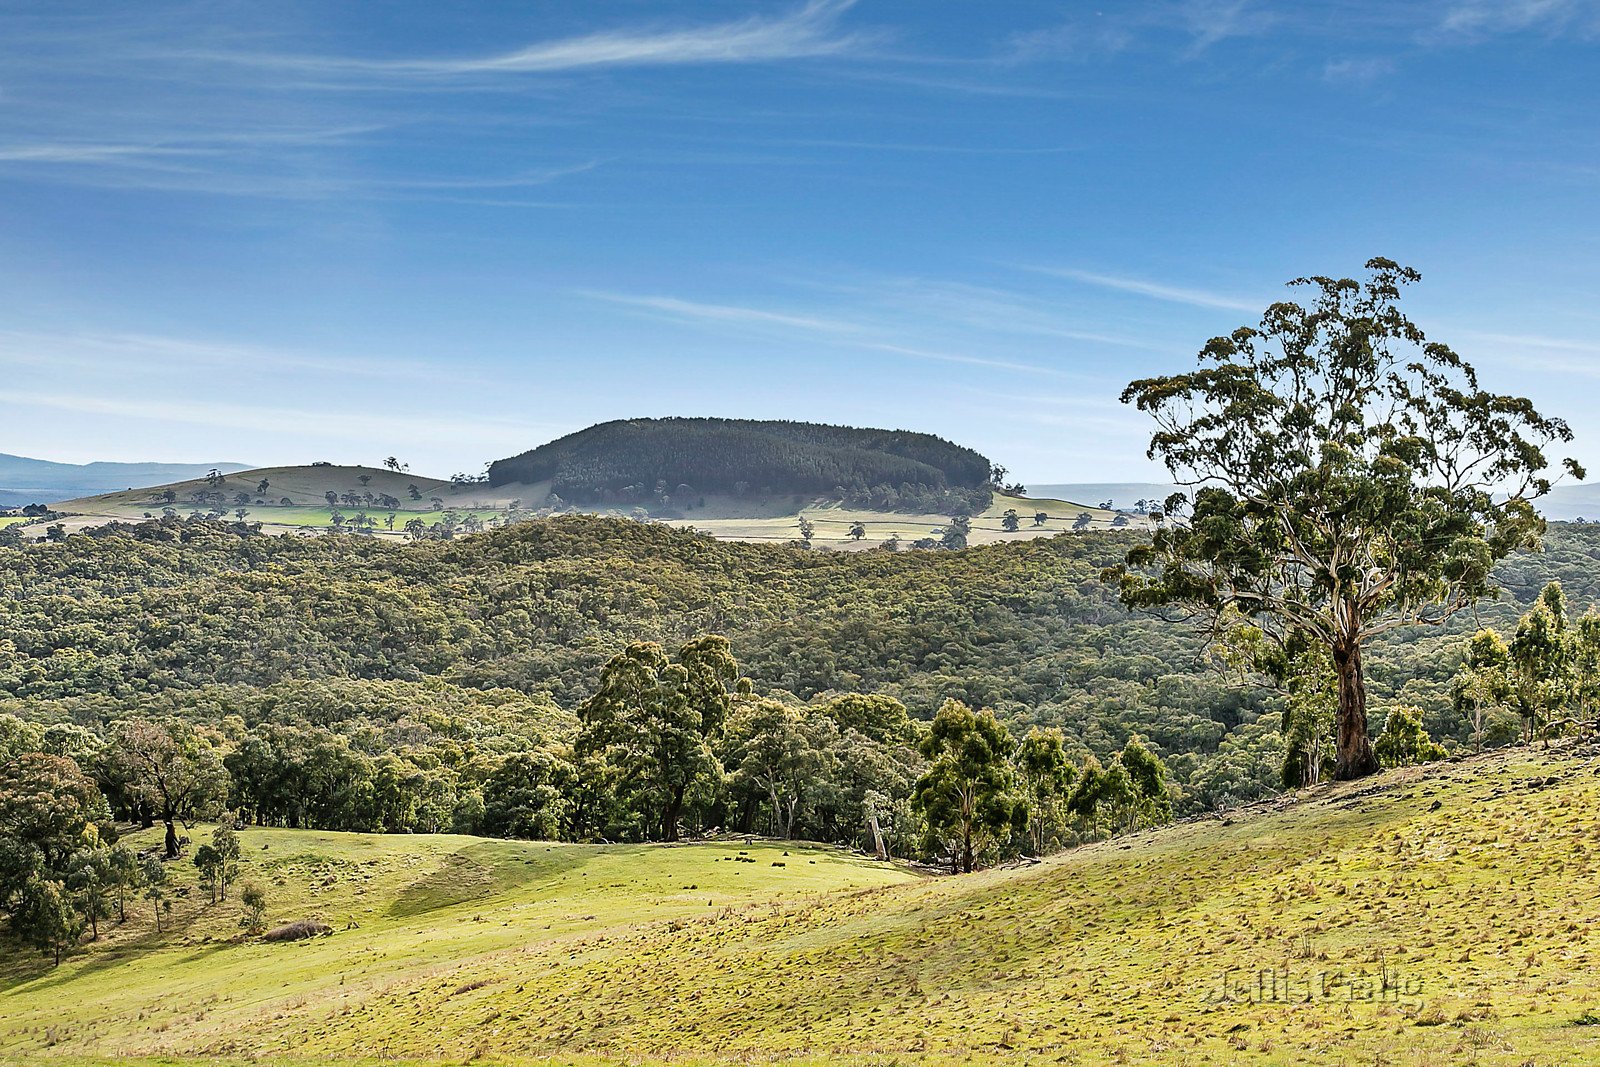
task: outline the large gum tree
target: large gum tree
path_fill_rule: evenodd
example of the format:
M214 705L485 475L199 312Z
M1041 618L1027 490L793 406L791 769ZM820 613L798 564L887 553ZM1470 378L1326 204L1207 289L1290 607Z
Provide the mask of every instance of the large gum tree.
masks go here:
M1565 422L1541 415L1527 399L1486 392L1472 367L1444 344L1429 341L1398 307L1403 286L1421 280L1417 272L1382 258L1368 261L1365 281L1315 277L1294 280L1311 299L1274 303L1258 324L1208 341L1193 372L1133 381L1121 398L1152 416L1157 424L1148 455L1163 463L1182 490L1166 503L1169 521L1110 572L1129 606L1180 610L1217 628L1243 617L1282 650L1309 648L1329 658L1337 686L1335 777L1355 779L1379 769L1369 737L1362 649L1380 635L1404 627L1442 622L1490 592L1494 563L1519 550L1537 549L1545 527L1531 503L1552 488L1545 448L1573 437ZM1584 471L1568 458L1565 469L1580 480Z

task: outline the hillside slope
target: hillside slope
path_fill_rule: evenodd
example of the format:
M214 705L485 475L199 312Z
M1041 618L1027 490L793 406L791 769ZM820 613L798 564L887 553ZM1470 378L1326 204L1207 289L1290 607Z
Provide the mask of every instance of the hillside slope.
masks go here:
M1031 867L932 880L836 854L735 844L601 848L248 830L250 867L272 880L276 918L318 913L344 928L317 942L279 946L231 941L237 906L186 903L179 934L157 939L138 918L106 944L51 971L15 959L0 993L0 1061L41 1063L109 1056L267 1056L274 1064L396 1057L433 1062L556 1056L566 1063L679 1057L722 1062L792 1053L808 1064L874 1054L884 1061L1217 1064L1582 1064L1600 1059L1600 900L1600 791L1595 748L1511 752L1314 791L1233 814L1089 846Z

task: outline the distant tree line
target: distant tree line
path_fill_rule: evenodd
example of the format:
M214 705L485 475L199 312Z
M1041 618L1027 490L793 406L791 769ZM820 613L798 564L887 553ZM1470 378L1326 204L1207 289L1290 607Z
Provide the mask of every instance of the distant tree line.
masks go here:
M241 847L234 824L386 832L452 832L567 841L667 841L720 830L853 844L881 856L911 856L947 863L957 871L1168 820L1174 791L1160 760L1134 739L1105 768L1091 755L1073 757L1058 730L1031 729L1019 744L993 714L948 699L930 724L916 722L894 698L851 694L805 704L781 695L757 695L723 637L706 635L669 652L657 643L635 642L604 665L595 692L570 715L510 693L475 693L433 683L288 684L195 694L193 699L75 705L76 721L39 722L0 713L0 908L12 932L57 959L110 918L125 922L129 899L147 898L160 925L168 864L184 854L194 823L221 820L191 857L212 903L225 899L238 876ZM117 824L164 828L162 847L139 854L117 840ZM243 893L247 927L259 927L265 892L255 885Z

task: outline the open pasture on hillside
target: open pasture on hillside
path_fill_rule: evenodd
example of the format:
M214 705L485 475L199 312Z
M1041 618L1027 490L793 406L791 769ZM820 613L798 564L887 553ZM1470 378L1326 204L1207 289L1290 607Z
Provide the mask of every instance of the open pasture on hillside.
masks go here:
M9 960L0 992L0 1061L70 1065L131 1056L165 1064L254 1062L745 1063L780 1058L797 1063L1522 1064L1589 1064L1600 1054L1600 899L1600 784L1595 750L1519 751L1305 792L1245 810L1080 848L1042 863L959 878L928 878L831 850L739 841L673 846L562 846L426 836L387 837L255 829L243 832L250 876L270 886L272 922L315 915L335 928L329 936L291 945L240 938L235 903L204 905L193 890L180 904L168 935L154 937L142 903L128 926L52 971L36 960Z

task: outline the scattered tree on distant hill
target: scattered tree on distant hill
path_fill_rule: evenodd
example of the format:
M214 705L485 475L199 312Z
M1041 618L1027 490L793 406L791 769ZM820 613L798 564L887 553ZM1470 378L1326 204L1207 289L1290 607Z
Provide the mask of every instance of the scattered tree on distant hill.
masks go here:
M1046 512L1040 511L1033 516L1033 526L1038 527L1045 526L1049 519L1049 516Z
M225 476L216 468L211 468L205 477L206 483L213 489L217 489L227 482Z
M1087 512L1080 512L1075 518L1072 529L1075 531L1081 531L1089 528L1092 523L1093 519L1092 515Z
M114 891L115 873L112 869L110 849L102 847L87 847L75 852L68 860L66 885L78 911L89 923L91 941L99 940L98 923L101 919L110 917Z
M1373 259L1367 282L1318 277L1295 281L1314 290L1309 308L1283 301L1268 308L1258 328L1244 327L1207 343L1196 372L1132 382L1123 396L1158 422L1150 449L1180 485L1196 486L1182 522L1160 529L1112 572L1129 606L1179 605L1217 619L1230 608L1245 613L1280 643L1302 633L1328 649L1339 680L1335 777L1355 779L1378 769L1368 730L1363 647L1379 635L1406 625L1437 624L1488 593L1491 566L1514 551L1537 547L1545 525L1529 503L1550 490L1544 446L1573 436L1564 422L1540 415L1527 400L1484 392L1474 371L1444 345L1429 342L1397 307L1401 288L1420 276L1386 259ZM1581 467L1568 459L1567 470L1581 478Z
M1128 526L1130 522L1129 517L1125 514L1119 513L1114 516L1111 524L1113 528L1123 529Z
M226 899L228 890L237 876L242 850L237 834L232 826L233 818L232 813L224 813L223 822L214 829L211 844L218 861L217 875L219 899Z
M728 752L725 762L732 775L731 783L736 789L746 785L768 799L770 835L792 838L796 817L809 789L824 782L829 771L829 750L809 737L806 716L801 710L772 699L743 700L730 717L723 740Z
M1534 606L1520 621L1509 649L1511 689L1524 726L1524 738L1530 741L1545 735L1545 727L1567 703L1571 692L1576 649L1575 635L1569 626L1564 596L1559 583L1550 583L1542 592Z
M255 491L259 494L265 494L270 487L270 481L266 478L262 478L258 483Z
M362 474L358 476L358 480L363 487L369 485L372 479L372 476L368 474Z
M324 493L325 500L330 508L339 506L339 496L334 490L329 490Z
M192 861L198 872L198 880L200 887L208 892L209 903L216 903L219 898L220 872L221 858L211 844L201 844L193 853Z
M814 523L807 517L802 515L797 522L797 526L800 536L800 540L808 546L811 544L815 531Z
M1020 517L1015 509L1009 509L1003 514L1001 524L1003 529L1007 532L1017 532L1020 528Z
M962 549L967 547L971 526L971 520L966 515L954 516L946 526L941 537L941 543L944 548L952 550Z
M1014 828L1020 830L1027 811L1015 793L1016 782L1010 758L1015 742L989 709L976 712L958 700L950 699L940 708L920 746L929 767L915 785L914 801L927 820L929 832L944 840L951 853L953 869L973 872L979 854Z
M133 791L165 825L165 854L172 859L180 853L176 824L216 813L226 795L229 779L216 750L190 726L177 720L159 722L143 719L130 719L117 723L107 757Z
M1086 762L1067 801L1067 808L1091 834L1132 830L1169 821L1171 814L1171 799L1166 783L1166 770L1161 761L1135 738L1131 738L1123 750L1109 765L1103 766L1091 755Z
M391 455L384 460L384 465L387 469L397 473L405 471L409 469L409 465L401 463L396 457Z
M867 529L865 523L858 520L851 523L849 530L849 536L854 540L859 542L867 535Z

